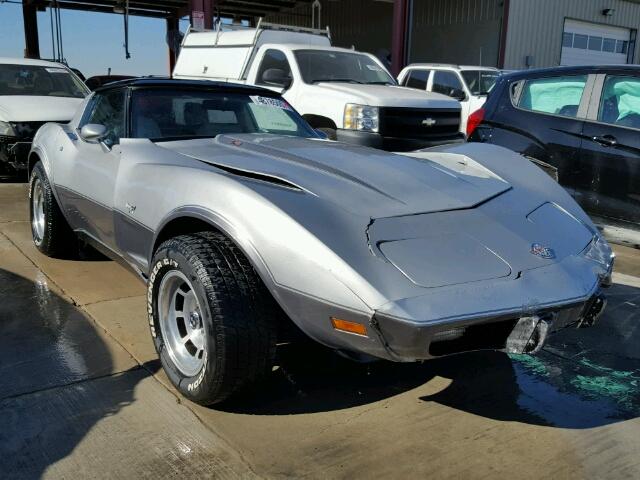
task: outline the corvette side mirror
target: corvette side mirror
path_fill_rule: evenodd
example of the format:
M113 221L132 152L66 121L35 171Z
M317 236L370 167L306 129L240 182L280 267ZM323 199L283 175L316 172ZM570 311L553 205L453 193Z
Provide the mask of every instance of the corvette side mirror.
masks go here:
M86 124L81 128L80 133L81 138L87 141L98 141L102 139L107 133L107 129L104 125L98 124Z

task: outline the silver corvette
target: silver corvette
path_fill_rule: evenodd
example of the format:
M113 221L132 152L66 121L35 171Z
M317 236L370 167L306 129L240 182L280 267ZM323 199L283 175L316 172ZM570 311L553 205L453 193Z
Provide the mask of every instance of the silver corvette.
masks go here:
M169 378L184 395L201 404L218 403L270 374L278 344L297 331L356 360L379 358L395 361L414 361L483 348L534 354L549 334L566 326L591 326L606 305L600 288L609 284L613 261L611 249L582 210L562 188L527 160L498 146L466 144L401 155L323 140L277 93L253 87L209 82L138 79L110 84L95 91L69 124L47 124L38 131L29 157L31 218L34 243L43 253L55 256L72 255L83 241L132 267L148 285L148 320L156 348Z

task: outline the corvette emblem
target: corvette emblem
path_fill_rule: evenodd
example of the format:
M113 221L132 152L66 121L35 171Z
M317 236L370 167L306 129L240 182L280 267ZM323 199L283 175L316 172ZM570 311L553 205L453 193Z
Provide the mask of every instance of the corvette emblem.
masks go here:
M420 123L425 126L430 127L436 124L438 122L432 118L426 118Z
M549 248L537 243L533 243L531 246L531 253L542 258L547 259L555 259L555 253L553 249Z

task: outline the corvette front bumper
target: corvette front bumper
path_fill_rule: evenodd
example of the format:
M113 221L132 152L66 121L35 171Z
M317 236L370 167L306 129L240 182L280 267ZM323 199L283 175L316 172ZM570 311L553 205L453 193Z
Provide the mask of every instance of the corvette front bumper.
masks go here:
M535 353L542 347L548 335L567 327L585 327L593 325L604 310L606 302L602 289L610 285L613 265L613 256L607 244L595 238L593 244L597 249L587 249L582 254L570 256L554 264L521 272L517 278L504 278L425 289L424 295L396 300L380 306L371 314L340 309L337 305L308 297L302 302L299 293L281 291L281 297L293 310L287 309L293 318L305 318L298 325L311 337L327 346L359 359L374 357L401 362L417 361L474 350L499 350L516 353ZM346 319L366 325L367 335L360 335L339 331L333 328L330 321L332 317Z
M459 285L441 289L426 295L390 303L377 310L371 322L373 329L389 354L388 358L397 361L414 361L467 351L484 349L503 350L512 353L535 353L542 347L548 335L569 326L584 327L593 326L604 310L607 301L601 289L610 285L613 257L605 263L594 262L581 255L571 257L552 265L525 272L517 279ZM432 317L420 321L420 312ZM468 311L472 305L476 312Z

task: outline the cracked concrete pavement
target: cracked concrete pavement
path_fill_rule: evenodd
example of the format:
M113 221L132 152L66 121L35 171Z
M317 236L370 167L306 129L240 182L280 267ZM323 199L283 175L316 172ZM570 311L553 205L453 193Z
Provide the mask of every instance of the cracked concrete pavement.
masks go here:
M285 348L270 383L252 397L214 409L200 407L180 398L160 370L146 324L144 286L134 275L109 260L65 261L46 258L32 246L26 207L26 186L0 184L0 289L4 293L0 311L0 478L164 478L168 477L199 478L301 477L320 478L482 478L511 477L515 471L520 478L638 478L640 474L640 251L617 247L616 285L610 290L610 304L602 321L594 329L562 332L537 357L511 356L490 352L461 355L415 365L381 363L357 366L313 345Z

